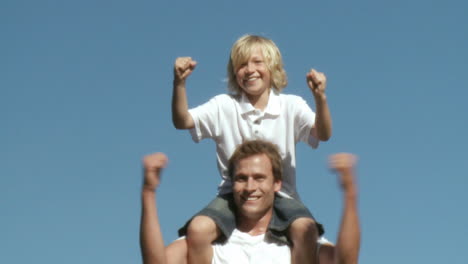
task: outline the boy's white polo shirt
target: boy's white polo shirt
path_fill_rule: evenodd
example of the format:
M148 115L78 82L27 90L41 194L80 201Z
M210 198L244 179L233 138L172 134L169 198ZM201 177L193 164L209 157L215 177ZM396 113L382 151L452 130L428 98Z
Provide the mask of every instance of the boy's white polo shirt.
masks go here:
M190 130L193 139L196 143L205 138L212 138L216 143L216 147L218 168L223 179L219 187L219 194L232 192L231 185L227 172L229 159L237 146L246 140L261 139L270 141L278 145L283 161L283 177L282 192L290 196L298 198L296 190L295 167L296 161L295 154L297 141L304 141L314 148L318 146L318 140L309 135L315 121L315 114L301 97L293 95L279 94L270 91L268 104L264 111L254 108L245 95L237 96L223 94L214 97L204 104L189 110L196 126Z

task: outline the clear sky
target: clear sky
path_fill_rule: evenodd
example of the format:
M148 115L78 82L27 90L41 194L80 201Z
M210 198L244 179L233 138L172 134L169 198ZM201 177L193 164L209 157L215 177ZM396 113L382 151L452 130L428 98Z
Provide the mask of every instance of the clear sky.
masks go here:
M327 156L336 152L352 152L359 155L360 215L362 219L362 236L361 263L468 263L467 241L468 131L467 81L468 59L468 5L466 1L405 0L321 1L198 1L46 0L42 1L2 0L0 7L0 263L140 263L138 237L140 210L141 160L143 155L157 151L166 153L171 160L158 193L159 209L166 242L176 239L176 231L186 220L214 197L219 179L216 168L214 143L208 140L195 144L187 131L178 131L172 126L170 109L174 59L179 56L190 56L199 62L197 68L188 81L187 89L190 107L198 105L218 94L226 92L225 70L230 47L237 38L246 33L261 34L274 40L282 51L289 80L285 93L300 95L315 109L313 98L305 82L305 74L312 67L325 72L328 78L327 95L334 122L333 138L314 151L301 142L297 148L299 193L314 214L325 226L328 239L335 241L340 217L341 201L336 178L326 167Z

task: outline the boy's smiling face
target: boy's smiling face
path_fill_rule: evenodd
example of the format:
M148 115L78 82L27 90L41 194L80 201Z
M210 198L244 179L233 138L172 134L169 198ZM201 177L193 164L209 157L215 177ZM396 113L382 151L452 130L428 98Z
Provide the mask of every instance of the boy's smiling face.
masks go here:
M250 98L258 98L268 93L271 87L271 75L266 62L263 54L261 48L257 46L253 48L249 58L236 69L236 79L238 84L241 88L246 94Z

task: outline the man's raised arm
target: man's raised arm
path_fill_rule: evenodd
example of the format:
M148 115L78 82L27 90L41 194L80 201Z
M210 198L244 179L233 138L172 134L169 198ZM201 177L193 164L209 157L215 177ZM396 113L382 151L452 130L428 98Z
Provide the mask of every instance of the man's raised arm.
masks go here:
M165 248L157 212L156 197L156 189L160 183L161 171L166 166L168 161L166 156L161 153L156 153L144 157L143 163L144 171L144 181L141 194L142 196L142 210L140 228L140 244L143 261L144 264L166 264Z
M354 155L346 153L341 153L330 156L330 168L334 170L338 173L340 186L343 193L343 211L342 218L335 251L335 263L344 264L354 264L358 263L358 258L360 246L360 231L357 201L358 197L358 193L355 175L355 166L357 159Z

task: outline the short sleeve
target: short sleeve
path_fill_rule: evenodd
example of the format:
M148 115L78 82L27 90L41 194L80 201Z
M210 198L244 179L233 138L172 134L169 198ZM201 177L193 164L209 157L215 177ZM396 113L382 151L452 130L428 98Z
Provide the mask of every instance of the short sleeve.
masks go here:
M190 129L190 131L193 141L198 142L205 138L212 138L216 136L217 132L218 124L218 117L220 98L218 96L211 99L207 102L201 105L196 107L189 110L190 115L191 115L194 122L194 128Z
M295 112L296 140L305 142L313 148L317 148L319 144L319 140L315 137L311 135L311 130L315 123L315 114L306 102L305 100L297 96L294 104Z

